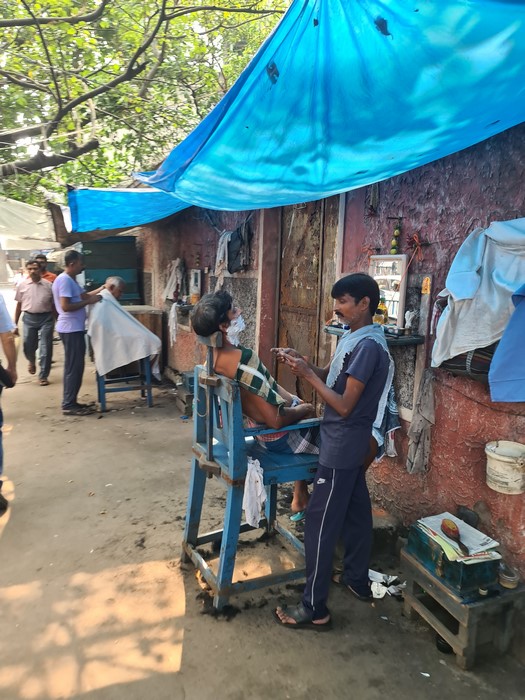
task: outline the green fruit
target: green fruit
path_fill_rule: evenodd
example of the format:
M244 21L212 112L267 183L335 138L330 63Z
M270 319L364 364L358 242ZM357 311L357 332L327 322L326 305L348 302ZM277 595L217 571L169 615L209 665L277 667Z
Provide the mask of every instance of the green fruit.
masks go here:
M397 238L398 237L401 235L401 232L399 228L396 228L393 235Z
M394 255L398 253L397 248L391 248L390 253L390 254Z
M393 238L391 241L391 247L397 247L398 243L396 238Z

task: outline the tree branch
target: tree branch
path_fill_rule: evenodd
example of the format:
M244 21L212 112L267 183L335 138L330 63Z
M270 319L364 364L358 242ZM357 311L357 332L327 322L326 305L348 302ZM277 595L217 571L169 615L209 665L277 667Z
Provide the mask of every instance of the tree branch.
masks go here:
M138 59L149 47L158 33L160 28L165 21L165 10L166 0L162 0L161 8L158 14L158 19L150 34L145 40L137 49L129 61L124 72L117 76L112 80L70 101L59 109L46 128L46 137L50 135L58 126L61 120L77 106L99 95L107 92L121 83L130 81L145 69L147 62L137 64Z
M34 89L54 96L54 94L50 88L45 85L36 82L20 74L0 69L0 75L4 76L10 83L15 84L26 89Z
M101 17L110 0L102 0L101 4L94 12L84 15L79 15L71 17L42 17L38 18L34 16L30 18L10 19L0 19L0 28L5 27L13 27L32 26L59 23L78 24L76 23L85 22L89 23L95 21Z
M0 132L0 145L2 146L10 144L15 144L19 139L28 138L40 135L47 124L45 123Z
M260 15L277 14L284 14L284 10L262 10L252 9L253 6L245 8L235 8L220 6L209 5L209 6L204 5L202 6L197 6L181 7L170 14L166 14L166 19L170 20L187 14L196 13L204 11L210 11L234 13L239 13Z
M55 98L56 98L59 108L62 108L62 99L60 89L51 56L42 30L37 21L36 26L48 63L53 81L55 86L56 92ZM25 0L20 0L28 13L33 19L35 16L28 4Z
M83 145L61 154L46 155L43 151L39 151L36 155L24 161L17 161L0 165L0 177L6 177L18 174L25 174L51 167L55 167L76 159L85 154L98 148L99 144L98 140L92 139Z

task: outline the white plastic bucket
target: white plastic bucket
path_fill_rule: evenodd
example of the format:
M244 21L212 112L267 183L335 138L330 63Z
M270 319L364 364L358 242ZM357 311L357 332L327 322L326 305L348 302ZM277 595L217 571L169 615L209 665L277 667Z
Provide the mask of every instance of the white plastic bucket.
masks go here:
M491 488L499 493L510 494L520 494L525 492L525 445L520 443L500 440L486 444L485 451L487 458L486 483Z

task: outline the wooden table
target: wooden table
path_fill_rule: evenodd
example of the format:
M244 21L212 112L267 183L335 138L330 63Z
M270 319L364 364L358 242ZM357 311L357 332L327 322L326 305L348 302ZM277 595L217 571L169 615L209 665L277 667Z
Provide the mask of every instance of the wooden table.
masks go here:
M401 561L408 578L408 586L404 598L405 616L412 618L420 616L453 648L458 666L465 670L472 668L482 647L490 645L500 653L506 652L509 648L513 632L514 613L525 603L525 584L511 590L497 586L498 594L488 597L479 597L469 601L461 597L424 567L422 563L404 550L401 551Z

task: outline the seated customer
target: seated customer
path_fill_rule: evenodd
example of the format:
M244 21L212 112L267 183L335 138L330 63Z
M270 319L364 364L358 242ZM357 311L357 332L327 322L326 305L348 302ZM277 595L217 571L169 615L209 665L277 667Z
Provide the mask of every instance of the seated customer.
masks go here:
M237 344L238 332L244 327L239 309L234 307L231 295L224 290L215 293L204 295L193 309L191 320L194 331L199 335L207 337L218 331L222 333L223 344L222 348L214 348L214 371L240 383L243 412L250 423L278 430L306 418L316 417L313 405L301 401L278 385L258 357L256 353L249 349ZM269 451L281 452L319 454L319 429L306 428L258 438ZM292 511L301 514L306 508L308 500L307 483L302 481L295 484Z
M153 375L160 379L158 359L161 349L161 340L147 328L124 307L118 302L126 285L121 277L108 277L100 294L103 302L92 308L88 322L88 335L93 349L95 366L99 376L104 376L114 370L125 367L134 362L149 358Z

